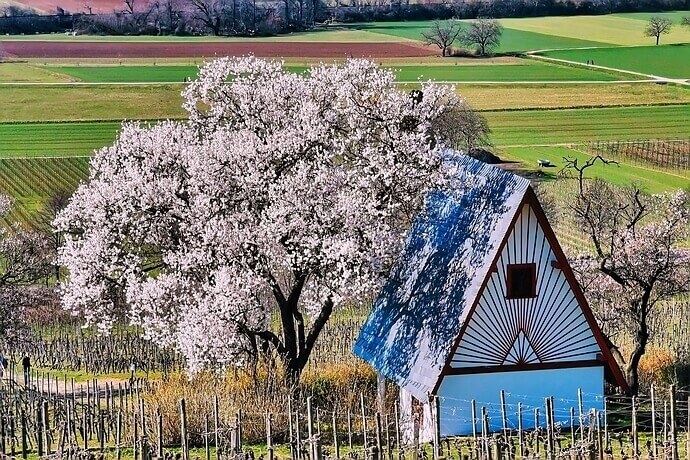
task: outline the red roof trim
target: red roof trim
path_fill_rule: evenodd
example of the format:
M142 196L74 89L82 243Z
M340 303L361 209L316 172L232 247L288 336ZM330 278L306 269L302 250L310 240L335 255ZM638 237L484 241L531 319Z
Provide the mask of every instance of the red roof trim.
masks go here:
M464 335L470 319L474 312L483 294L504 247L525 204L529 204L543 230L546 237L556 258L556 263L564 275L602 352L603 360L598 364L606 364L617 384L623 391L629 392L628 384L618 364L612 354L588 304L554 232L532 188L528 187L516 211L496 253L491 263L476 297L465 319L460 331L454 343L433 389L433 394L437 393L444 376L463 374L462 368L451 368L452 359ZM502 366L497 366L495 372L512 370ZM534 368L546 369L549 364L543 363ZM564 362L562 367L575 367L572 363ZM482 372L492 372L489 367L482 367ZM590 361L586 361L587 365L595 365Z
M538 220L550 244L559 266L558 268L563 272L579 304L597 342L603 354L603 357L617 384L625 393L629 392L629 387L625 378L618 364L607 345L607 342L577 281L565 255L551 226L533 190L530 186L525 195L527 201L530 205Z

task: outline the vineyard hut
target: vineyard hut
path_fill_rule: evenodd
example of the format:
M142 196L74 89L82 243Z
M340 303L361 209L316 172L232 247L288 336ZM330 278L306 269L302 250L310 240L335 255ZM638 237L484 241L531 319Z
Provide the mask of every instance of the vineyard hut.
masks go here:
M433 397L438 396L440 435L470 435L474 428L481 433L483 409L490 432L503 429L503 409L507 429L518 427L518 405L522 408L522 426L527 429L535 426L535 409L540 409L540 426L545 424L545 398L553 397L555 422L567 427L570 423L570 407L574 407L577 421L581 410L585 418L591 409L602 410L605 380L625 390L626 382L589 307L529 181L511 173L461 155L455 161L458 172L452 187L430 193L409 233L403 249L356 342L354 352L399 386L403 431L409 441L413 419L420 420L420 440L432 440L435 415Z

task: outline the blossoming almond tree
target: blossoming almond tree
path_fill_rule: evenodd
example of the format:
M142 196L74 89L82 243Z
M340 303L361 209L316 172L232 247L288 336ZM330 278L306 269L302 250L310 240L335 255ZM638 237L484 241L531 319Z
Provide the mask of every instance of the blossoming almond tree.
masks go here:
M575 220L588 236L594 248L594 255L583 255L573 260L573 266L586 293L600 319L619 331L630 333L633 345L626 363L627 380L632 393L637 394L639 387L638 366L651 337L650 320L659 302L670 299L679 294L690 291L690 251L685 245L690 235L690 195L685 191L653 196L645 195L636 187L619 188L598 179L583 180L584 171L598 161L606 161L599 157L594 157L580 166L575 159L569 160L571 168L578 171L579 188L574 201L570 208Z
M434 129L435 120L461 102L450 88L427 83L412 97L396 89L393 74L365 60L351 60L342 66L318 65L305 74L288 73L280 63L250 58L223 58L202 66L198 78L183 92L189 120L148 126L135 123L125 124L114 144L99 151L91 162L89 181L77 190L68 206L56 219L57 228L67 234L60 258L71 274L63 289L63 305L106 330L122 317L143 326L149 337L165 345L175 345L186 357L191 371L240 364L263 348L272 348L281 358L288 378L297 380L333 310L347 302L364 301L378 287L402 241L407 224L429 188L443 181L442 143ZM281 329L270 326L277 316Z

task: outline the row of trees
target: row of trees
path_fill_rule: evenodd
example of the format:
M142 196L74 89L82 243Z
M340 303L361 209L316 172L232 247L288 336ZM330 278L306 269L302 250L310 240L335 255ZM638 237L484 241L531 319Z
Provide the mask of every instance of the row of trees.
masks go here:
M0 33L58 32L68 30L75 30L87 33L136 34L196 34L243 35L270 34L309 28L318 23L333 20L343 22L430 19L471 19L485 17L529 17L534 16L600 14L617 12L640 11L685 10L690 8L690 0L469 0L457 0L434 3L419 3L408 0L366 1L355 0L343 2L336 0L141 0L125 2L122 8L111 13L94 15L90 2L85 2L83 11L70 13L58 7L54 15L38 16L35 11L15 5L0 6Z
M90 34L134 35L139 34L164 35L268 35L295 30L302 30L311 27L318 21L323 22L328 18L328 13L321 0L284 0L277 2L249 0L124 0L122 8L109 13L94 14L89 3L85 3L85 12L71 14L58 7L58 14L43 16L29 9L10 5L0 12L0 33L14 34L45 33L68 31Z
M497 20L481 18L470 23L469 27L466 30L461 23L457 21L446 21L448 22L435 21L429 30L422 32L426 44L438 46L444 57L450 54L452 45L458 40L464 45L468 47L476 47L476 51L480 56L484 56L500 44L500 38L504 29Z

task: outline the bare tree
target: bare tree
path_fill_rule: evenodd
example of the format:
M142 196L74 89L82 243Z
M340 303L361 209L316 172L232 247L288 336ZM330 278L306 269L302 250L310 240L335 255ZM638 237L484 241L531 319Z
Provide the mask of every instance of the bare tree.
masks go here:
M442 22L437 20L434 23L431 28L426 31L422 32L422 37L423 36L427 45L437 45L441 50L444 57L448 54L450 48L462 31L460 23L453 21Z
M504 29L497 20L481 18L472 22L468 30L461 37L463 43L468 46L476 46L480 55L486 55L492 49L500 44L500 38Z
M190 0L190 4L194 9L195 13L194 18L200 21L206 27L211 30L213 34L217 36L221 34L222 19L224 7L222 0Z
M656 45L659 45L660 36L670 33L672 27L672 23L669 19L657 16L655 16L650 18L648 23L644 32L646 36L652 37L656 37Z
M124 0L125 8L123 11L124 14L129 14L134 15L135 13L135 0Z
M57 257L58 251L64 242L64 235L52 224L59 212L63 210L69 202L72 192L65 190L57 190L46 201L43 208L39 213L40 225L40 229L45 236L48 259L46 262L50 267L53 276L58 283L61 279L60 266L57 262Z
M453 109L446 112L437 120L436 129L443 138L454 148L464 151L470 155L479 148L491 145L489 138L491 131L485 117L466 103L456 105Z
M683 26L690 27L690 16L686 17L684 17L681 21L681 25Z
M574 221L588 235L595 254L575 258L572 262L581 284L588 296L600 321L613 327L615 333L626 333L632 336L632 346L625 368L631 392L635 394L639 389L638 366L651 337L650 320L658 303L690 290L690 250L681 246L690 235L690 194L682 191L667 195L649 196L636 187L620 188L598 179L584 180L585 171L597 163L611 163L598 155L581 164L576 159L566 158L566 170L577 172L578 187L576 196L568 208Z

